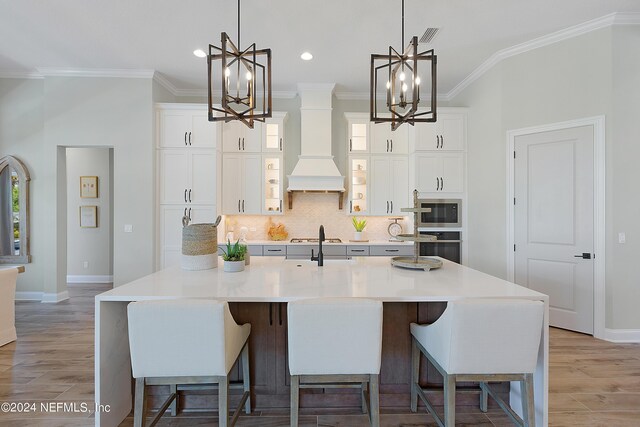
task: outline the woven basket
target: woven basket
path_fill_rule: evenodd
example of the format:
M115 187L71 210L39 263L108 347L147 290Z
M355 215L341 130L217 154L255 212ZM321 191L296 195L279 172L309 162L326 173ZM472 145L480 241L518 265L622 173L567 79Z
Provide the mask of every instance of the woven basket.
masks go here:
M218 252L217 239L217 227L212 224L191 224L182 228L182 268L186 270L202 270L216 268L218 259L217 252Z

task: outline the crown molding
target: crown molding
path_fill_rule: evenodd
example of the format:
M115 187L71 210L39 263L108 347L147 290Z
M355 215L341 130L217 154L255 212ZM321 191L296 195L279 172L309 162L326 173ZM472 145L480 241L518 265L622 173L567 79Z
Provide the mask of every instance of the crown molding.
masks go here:
M34 71L20 70L21 71L15 70L0 70L0 78L13 79L42 79L45 77L39 73Z
M370 99L370 92L348 92L342 91L340 92L335 92L335 95L338 100L356 100L360 101L364 100L369 101ZM439 101L448 101L449 99L446 94L437 94L436 99ZM385 93L378 93L377 96L381 98L385 96Z
M450 91L445 96L445 100L450 101L489 70L503 60L513 56L579 36L590 32L614 25L631 25L640 24L640 13L613 13L596 19L592 20L531 40L499 51L495 53L478 67Z
M173 96L177 96L178 89L161 73L157 72L154 72L152 79L159 84L172 94Z
M155 72L154 70L138 69L112 69L66 68L54 68L44 67L42 68L37 68L39 74L45 77L93 77L122 78L139 78L148 79L152 78Z

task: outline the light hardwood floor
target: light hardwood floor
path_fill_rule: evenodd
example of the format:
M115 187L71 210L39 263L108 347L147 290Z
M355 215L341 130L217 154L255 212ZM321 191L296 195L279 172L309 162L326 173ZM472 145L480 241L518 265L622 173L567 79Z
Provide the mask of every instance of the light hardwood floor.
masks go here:
M25 403L36 404L36 411L28 413L0 413L0 427L26 426L66 427L94 425L92 417L83 411L82 403L93 405L93 370L94 296L110 287L103 285L70 285L71 299L60 304L44 304L33 302L17 302L16 307L16 322L19 340L0 348L0 402ZM619 345L597 340L592 337L552 328L550 351L550 426L605 426L609 427L640 426L640 345ZM356 427L369 425L366 416L351 413L325 414L311 414L301 411L300 426L343 426ZM382 414L381 421L383 426L423 427L436 425L427 413L411 414L404 408ZM485 414L476 411L469 413L458 413L457 425L478 426L507 426L512 424L497 409ZM165 416L158 426L192 426L217 425L215 413L186 413L174 418ZM278 413L260 413L239 418L238 426L288 426L288 412ZM74 414L54 406L48 412L42 411L41 404L49 405L53 402L65 402L76 405ZM133 419L129 418L122 425L131 427ZM474 411L465 406L465 411Z

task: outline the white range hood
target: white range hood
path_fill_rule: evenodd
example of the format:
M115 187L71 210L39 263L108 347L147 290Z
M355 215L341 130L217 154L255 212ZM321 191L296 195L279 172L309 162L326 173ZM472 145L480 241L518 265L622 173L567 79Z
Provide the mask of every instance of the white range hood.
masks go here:
M331 122L332 112L332 97L335 84L298 84L298 90L301 101L301 154L292 174L288 176L288 192L344 192L344 177L340 173L331 154L332 132Z

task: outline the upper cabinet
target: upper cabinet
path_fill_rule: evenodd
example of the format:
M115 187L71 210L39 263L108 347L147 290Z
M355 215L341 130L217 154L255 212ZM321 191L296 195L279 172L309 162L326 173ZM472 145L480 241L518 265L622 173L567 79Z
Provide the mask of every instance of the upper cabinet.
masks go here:
M466 115L465 111L457 112L453 108L438 112L437 122L433 123L419 123L415 125L414 136L414 145L415 151L461 151L465 150L466 140Z
M160 148L183 148L187 147L202 148L216 148L216 124L208 121L206 106L187 104L180 106L176 104L163 105L158 106L159 124L159 137L158 139Z
M370 139L369 131L369 115L365 113L346 113L345 116L347 118L348 126L348 153L369 153L369 137Z
M371 135L371 148L370 150L372 154L407 154L409 150L409 125L403 125L394 131L392 131L389 123L382 123L376 124L370 123Z
M259 122L254 122L254 129L248 127L243 123L239 121L231 121L222 125L223 152L233 152L260 153L262 149L263 123Z
M284 148L284 127L287 116L286 113L273 112L272 117L266 120L263 126L264 131L263 134L263 145L262 152L283 152Z

